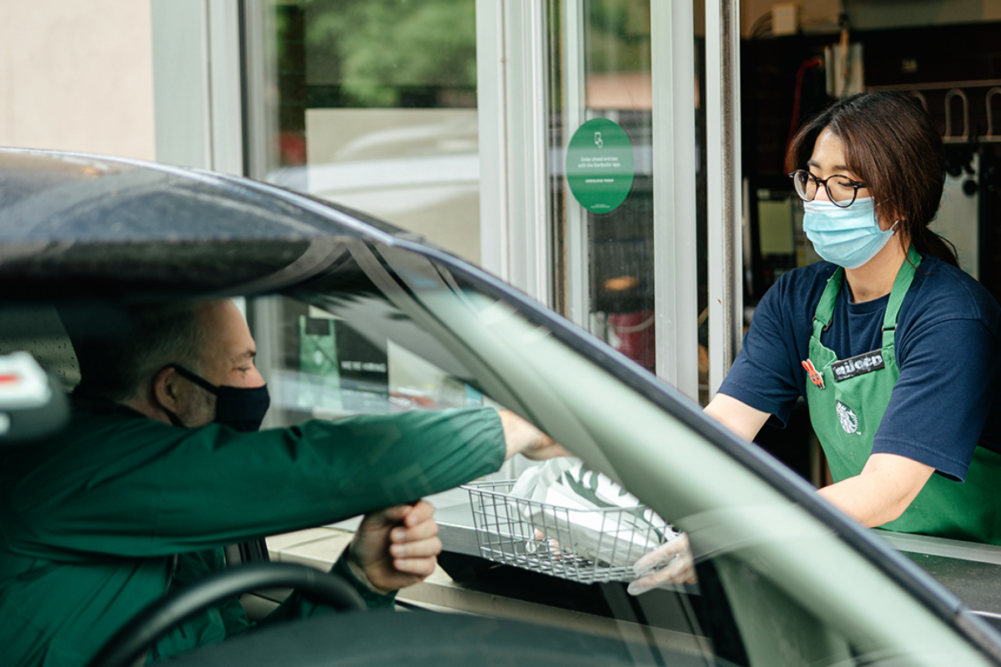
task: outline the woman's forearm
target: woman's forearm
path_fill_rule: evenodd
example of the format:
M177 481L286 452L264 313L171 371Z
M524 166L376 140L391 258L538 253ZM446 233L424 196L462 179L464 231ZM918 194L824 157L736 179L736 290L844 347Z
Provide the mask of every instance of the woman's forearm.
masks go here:
M859 475L847 478L820 490L820 494L833 504L868 527L876 527L897 519L911 504L933 472L934 468L905 457L891 454L872 454Z

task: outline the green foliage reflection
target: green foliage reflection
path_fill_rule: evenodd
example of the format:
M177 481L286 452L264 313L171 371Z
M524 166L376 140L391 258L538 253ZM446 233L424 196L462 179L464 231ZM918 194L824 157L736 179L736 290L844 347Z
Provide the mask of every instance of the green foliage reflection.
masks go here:
M476 68L475 0L300 0L295 5L306 12L302 38L305 44L307 85L318 85L336 89L338 100L336 106L352 107L445 106L475 106ZM279 24L279 43L283 36Z
M650 5L652 0L590 0L587 4L587 59L588 71L592 73L611 73L631 71L648 71L650 67Z

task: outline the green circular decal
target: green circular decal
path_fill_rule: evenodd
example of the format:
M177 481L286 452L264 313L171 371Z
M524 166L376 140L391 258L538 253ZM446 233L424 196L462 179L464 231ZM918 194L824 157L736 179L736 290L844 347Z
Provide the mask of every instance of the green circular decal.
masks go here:
M623 203L631 188L634 177L634 156L629 138L621 127L608 119L596 118L586 122L578 128L569 144L567 152L566 172L570 190L579 203L592 213L609 213Z

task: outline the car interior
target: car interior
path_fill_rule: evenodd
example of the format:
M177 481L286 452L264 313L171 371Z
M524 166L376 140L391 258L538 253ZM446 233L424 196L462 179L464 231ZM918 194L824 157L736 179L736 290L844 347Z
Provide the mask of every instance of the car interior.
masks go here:
M396 623L423 623L421 632L399 628L446 645L462 632L482 633L484 646L537 647L541 656L562 646L583 665L601 642L615 643L625 664L791 665L796 664L981 664L985 657L942 619L952 613L941 600L918 600L904 580L911 576L933 587L937 584L904 559L885 551L866 554L816 507L807 486L759 451L738 455L719 446L728 436L667 390L636 388L658 383L615 354L574 342L573 334L430 256L352 238L340 242L320 274L275 294L231 292L244 311L258 346L257 365L268 382L273 403L262 428L285 428L309 419L337 420L359 414L490 406L511 409L538 425L585 463L639 499L640 506L588 511L621 526L621 516L648 512L690 535L698 583L669 585L634 597L625 590L635 576L630 566L615 567L610 558L574 553L574 519L543 526L508 495L513 481L537 464L514 459L488 477L432 497L444 547L438 572L423 583L401 592ZM0 325L0 355L26 349L71 392L81 375L64 319L75 319L74 336L111 336L126 324L121 295L95 295L93 302L4 305ZM388 621L366 620L364 613L338 619L319 619L270 629L193 654L191 664L218 664L242 654L247 664L292 663L279 647L317 645L304 653L339 655L360 634L379 633ZM345 516L342 521L295 535L275 536L226 549L230 567L273 561L328 569L358 521ZM263 618L295 582L265 579L265 590L241 597L251 619ZM527 622L538 631L489 630L475 624L490 620ZM603 539L624 542L632 537L611 526ZM217 294L191 292L191 299L218 298Z

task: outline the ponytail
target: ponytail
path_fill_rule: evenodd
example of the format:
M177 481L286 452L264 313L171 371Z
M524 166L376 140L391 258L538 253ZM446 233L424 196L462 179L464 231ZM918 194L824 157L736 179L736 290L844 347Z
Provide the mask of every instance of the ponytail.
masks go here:
M953 243L933 232L925 226L917 226L912 230L911 243L917 251L923 255L930 255L948 264L958 268L959 264L955 247Z

